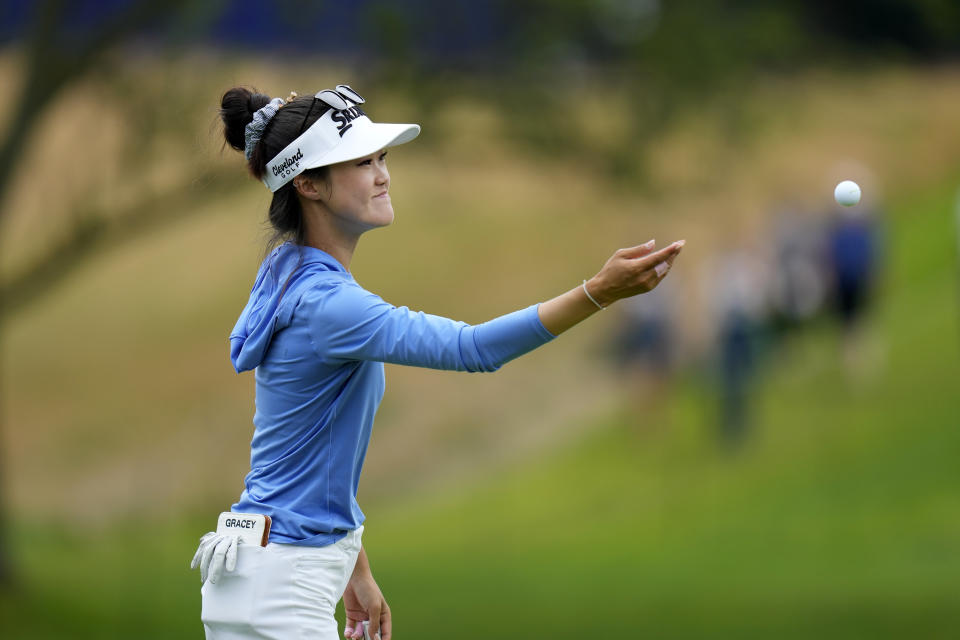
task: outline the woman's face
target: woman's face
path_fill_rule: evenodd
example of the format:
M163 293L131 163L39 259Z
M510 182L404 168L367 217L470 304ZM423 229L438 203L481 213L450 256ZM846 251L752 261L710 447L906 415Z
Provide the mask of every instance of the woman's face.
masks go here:
M393 221L394 213L388 192L390 179L386 164L386 150L381 150L362 158L332 165L329 170L327 198L325 200L326 207L342 226L350 230L360 233L367 230L388 225Z

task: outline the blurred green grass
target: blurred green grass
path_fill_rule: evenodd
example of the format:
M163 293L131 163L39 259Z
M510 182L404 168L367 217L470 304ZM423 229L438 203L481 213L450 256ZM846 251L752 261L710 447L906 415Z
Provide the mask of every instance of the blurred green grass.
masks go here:
M644 428L644 416L624 408L596 417L586 435L572 445L519 467L491 468L487 478L466 491L437 491L395 503L369 505L366 542L376 576L393 607L399 638L484 638L514 635L561 638L616 634L626 637L949 638L960 628L960 452L957 271L952 214L957 178L929 191L893 194L888 221L888 271L873 329L885 344L886 365L866 382L851 382L840 363L838 337L828 325L813 326L785 346L785 363L763 379L752 442L736 455L723 454L710 427L713 399L703 380L689 378L673 392L663 429ZM142 521L66 531L61 523L16 520L11 543L21 574L20 590L0 598L6 638L200 638L198 576L186 570L198 536L209 528L210 515L167 514Z

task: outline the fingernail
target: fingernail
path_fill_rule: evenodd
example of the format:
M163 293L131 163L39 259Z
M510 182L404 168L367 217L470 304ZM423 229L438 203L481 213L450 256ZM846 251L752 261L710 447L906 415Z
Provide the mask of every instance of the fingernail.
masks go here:
M682 240L678 241L677 240L676 245L679 247L683 247L685 244L685 239Z
M651 239L643 245L645 248L649 248L655 245L655 239Z

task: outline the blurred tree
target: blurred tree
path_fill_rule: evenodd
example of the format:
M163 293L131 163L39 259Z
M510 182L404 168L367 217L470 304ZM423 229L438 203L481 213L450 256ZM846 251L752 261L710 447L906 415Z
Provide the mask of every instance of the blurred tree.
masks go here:
M210 9L223 3L206 3L201 9L186 0L139 0L120 4L93 24L81 20L86 3L71 3L64 0L44 0L33 6L32 23L22 35L23 72L21 85L10 100L14 107L0 142L0 205L4 201L23 150L43 112L64 89L93 70L107 63L106 53L134 35L149 30L157 34L168 28L185 31L218 13ZM88 224L80 224L56 247L55 260L41 260L12 279L4 282L0 294L0 324L22 296L17 293L44 289L35 285L52 282L51 274L64 271L103 229L103 223L93 216ZM14 573L6 542L7 520L0 486L0 587L13 585ZM7 209L0 206L0 224Z
M80 77L99 61L107 50L131 34L154 24L162 18L174 17L187 1L183 0L146 0L129 4L111 16L109 20L93 28L84 36L78 36L76 29L69 29L70 5L66 0L44 0L35 6L32 25L24 35L23 49L24 60L21 86L11 101L15 106L0 144L0 203L6 193L21 151L44 109L64 87ZM5 213L0 207L0 217Z
M177 135L179 128L163 126L163 120L170 117L168 96L145 95L142 82L133 90L121 86L125 78L116 72L117 62L110 54L134 36L147 35L169 50L174 50L203 34L212 22L220 17L228 0L194 3L184 0L141 0L114 2L116 9L106 9L98 3L69 3L64 0L45 0L35 6L30 22L21 35L23 56L22 82L12 102L15 106L0 141L0 205L7 195L25 146L45 111L65 89L82 79L98 78L107 89L116 89L110 104L128 112L130 121L137 124L136 149L128 149L129 164L141 164L149 154L143 152L162 135ZM0 284L0 323L43 293L105 238L116 233L135 233L157 212L157 207L130 207L131 215L105 216L88 203L73 202L72 226L54 240L54 247L28 264L22 264ZM8 210L0 207L0 226Z
M493 0L482 2L412 0L401 7L386 0L369 0L360 5L363 45L376 52L377 81L411 93L425 114L440 108L447 99L476 100L496 107L502 113L510 138L537 153L576 152L583 161L635 182L641 178L649 140L673 118L708 104L724 119L734 142L750 132L739 109L738 90L765 74L779 75L857 57L864 64L894 56L906 60L943 59L960 52L960 4L954 0L856 0L840 3L823 0L740 1L716 0ZM618 146L599 147L576 121L578 107L607 86L610 97L627 95L631 114Z

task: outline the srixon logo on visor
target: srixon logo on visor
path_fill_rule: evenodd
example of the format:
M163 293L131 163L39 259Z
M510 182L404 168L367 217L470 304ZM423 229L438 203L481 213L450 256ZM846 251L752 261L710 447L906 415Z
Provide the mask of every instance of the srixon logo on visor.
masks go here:
M366 115L359 107L354 106L349 108L333 112L330 119L338 123L337 128L340 138L352 127L352 121L357 118Z

